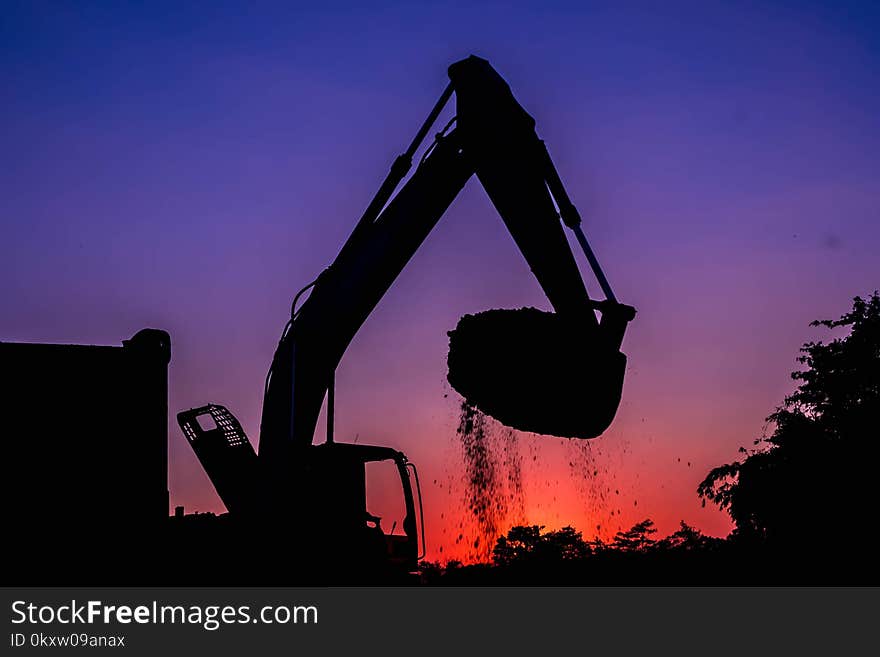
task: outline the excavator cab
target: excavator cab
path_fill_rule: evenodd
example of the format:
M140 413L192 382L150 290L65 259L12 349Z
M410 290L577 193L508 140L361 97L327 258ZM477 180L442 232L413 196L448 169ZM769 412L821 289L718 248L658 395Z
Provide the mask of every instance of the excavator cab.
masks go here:
M254 536L278 534L289 521L297 526L298 543L294 548L302 563L337 572L352 567L356 573L380 575L383 579L414 572L425 551L422 501L417 469L402 452L387 447L333 442L309 446L291 465L289 476L291 485L283 520L278 519L278 498L266 499L267 488L262 485L257 455L236 417L222 405L210 404L178 413L178 423L232 518L254 532ZM383 503L389 496L402 512L401 519L384 519L390 524L382 525L383 518L374 514L376 507L369 508L367 470L374 464L385 464L382 481L371 483L381 489ZM389 481L392 471L396 473L397 481Z
M386 579L390 576L414 572L425 551L422 501L417 469L403 453L388 447L337 442L328 442L308 447L308 457L300 462L298 489L308 491L308 501L301 505L299 522L304 524L304 536L312 536L316 546L331 546L337 563L352 565L359 572L381 575ZM400 517L383 517L380 513L389 508L400 508Z

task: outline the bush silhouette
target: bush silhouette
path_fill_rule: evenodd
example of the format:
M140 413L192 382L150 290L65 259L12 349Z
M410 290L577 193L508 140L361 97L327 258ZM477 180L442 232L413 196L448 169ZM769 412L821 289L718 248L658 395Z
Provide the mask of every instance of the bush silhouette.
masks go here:
M713 469L698 487L698 495L727 511L736 525L733 538L784 548L797 546L799 553L830 554L847 553L847 558L868 554L870 542L859 537L873 513L878 452L880 401L880 295L876 292L867 299L854 298L852 310L837 320L817 320L811 325L848 332L828 342L806 342L798 360L806 368L791 375L800 384L767 419L774 428L770 436L756 441L754 450L742 450L745 458Z
M500 566L523 565L531 562L550 564L582 559L591 553L591 549L580 533L568 525L557 531L542 533L543 526L534 525L530 526L513 526L506 535L499 537L493 550L493 562Z

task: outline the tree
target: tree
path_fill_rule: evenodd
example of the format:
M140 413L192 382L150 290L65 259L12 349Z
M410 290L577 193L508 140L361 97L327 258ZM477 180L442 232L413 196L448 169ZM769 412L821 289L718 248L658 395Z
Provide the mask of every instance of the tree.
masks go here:
M493 560L496 565L503 566L508 566L514 563L523 561L535 553L541 541L541 532L543 526L534 525L530 526L515 526L510 529L506 536L499 537L493 550Z
M810 542L819 550L867 549L867 541L849 541L847 533L859 531L873 515L878 454L880 407L880 295L876 292L867 299L855 297L852 310L837 320L817 320L810 325L847 333L828 342L809 342L802 346L798 361L806 368L791 374L798 386L766 420L774 428L771 436L756 440L754 450L741 450L745 455L741 460L714 468L698 487L698 495L727 511L736 524L736 537L777 543Z
M506 535L499 538L493 550L493 560L496 565L503 566L528 563L537 563L548 564L581 559L591 554L590 547L584 540L581 533L568 525L559 530L542 533L543 526L531 525L533 526L516 526L511 528Z
M680 523L680 528L676 531L658 542L658 547L665 550L674 550L693 551L709 549L721 543L723 539L707 536L697 529L687 524L682 520Z
M619 550L623 552L644 552L653 547L657 543L652 537L657 531L651 519L647 519L633 525L629 530L617 532L611 544L611 548Z
M570 526L566 526L559 530L548 532L544 537L542 549L549 559L563 561L574 561L590 555L591 551L588 543L584 541L582 534Z

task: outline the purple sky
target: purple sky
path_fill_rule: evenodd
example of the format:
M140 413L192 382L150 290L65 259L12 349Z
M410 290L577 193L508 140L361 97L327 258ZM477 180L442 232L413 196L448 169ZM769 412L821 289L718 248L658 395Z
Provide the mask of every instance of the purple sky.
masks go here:
M618 421L592 447L617 501L600 509L570 457L579 447L558 439L520 437L526 460L525 519L550 525L571 522L592 536L595 523L610 531L651 515L665 534L682 519L719 535L729 529L723 514L701 507L694 490L709 468L736 458L736 450L761 434L763 419L792 387L789 377L801 342L823 336L808 321L842 314L852 297L880 287L880 186L879 10L868 3L398 3L367 9L360 3L320 3L320 11L278 4L148 3L149 10L112 3L11 2L0 20L0 217L0 339L115 344L147 325L172 334L171 411L212 401L227 404L256 440L263 380L294 293L332 260L397 154L402 151L444 86L446 65L473 52L491 60L538 123L616 293L640 311L624 345L632 364ZM340 438L397 446L419 464L425 489L432 557L457 553L445 537L458 522L455 481L462 468L454 437L456 402L445 383L446 333L462 314L492 307L548 306L477 182L471 182L354 341L338 373L337 424ZM203 510L222 508L175 425L170 432L172 502Z

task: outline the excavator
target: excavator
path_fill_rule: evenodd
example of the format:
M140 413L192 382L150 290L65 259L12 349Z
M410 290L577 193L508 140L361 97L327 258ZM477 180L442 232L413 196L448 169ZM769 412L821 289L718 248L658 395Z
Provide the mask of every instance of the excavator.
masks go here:
M179 413L179 424L230 513L247 535L262 539L260 561L276 558L308 564L310 572L395 574L414 572L426 549L418 471L402 452L382 446L337 442L334 437L334 373L352 339L471 176L479 179L553 308L552 314L533 309L495 310L463 317L450 337L448 382L470 403L509 426L538 433L583 438L598 437L610 424L620 403L626 359L620 350L627 324L635 317L635 310L617 300L581 228L581 218L564 187L543 141L536 135L534 119L518 104L505 80L483 59L473 55L448 67L450 81L405 152L399 156L334 261L296 295L265 382L258 451L254 451L238 421L225 407L211 404ZM402 523L387 530L365 506L365 473L368 463L392 462L400 479L405 513ZM606 298L591 300L562 226L571 228ZM437 133L404 185L419 149L454 93L456 100L455 117ZM327 441L315 445L315 433L326 397Z

